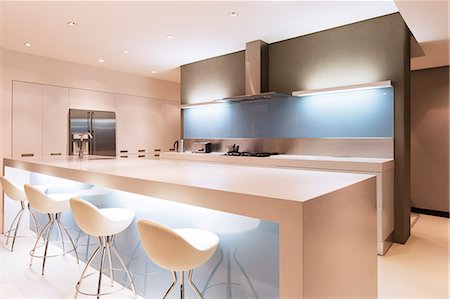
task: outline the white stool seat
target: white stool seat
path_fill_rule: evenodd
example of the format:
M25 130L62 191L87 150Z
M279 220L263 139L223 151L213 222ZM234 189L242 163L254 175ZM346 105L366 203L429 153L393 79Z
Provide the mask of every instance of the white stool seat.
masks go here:
M217 235L211 232L202 229L188 228L181 228L179 229L174 229L174 231L196 249L200 251L206 251L210 250L219 243L219 239ZM185 269L188 270L190 269Z
M3 177L0 177L1 184L3 188L4 193L11 199L15 201L27 201L27 198L23 187L19 186L18 186L5 177L1 176ZM40 190L41 192L45 193L47 188L44 186L38 185L34 185L32 186Z
M134 218L135 214L134 212L128 209L120 208L108 208L100 209L86 201L75 197L70 200L70 204L73 214L73 216L77 224L85 233L96 237L103 236L109 236L117 234L123 231L130 225Z
M68 193L45 194L42 190L42 188L34 186L29 184L25 184L24 188L28 200L33 208L38 211L42 213L60 213L70 208L69 200L75 195Z
M184 272L189 270L189 283L196 294L199 298L203 298L199 291L192 281L192 276L193 270L208 261L218 248L219 242L218 236L211 232L201 229L189 228L171 229L163 225L145 219L141 219L137 221L138 232L145 251L151 260L161 267L173 272L174 282L166 293L163 298L167 297L177 281L176 271L181 271L181 297L184 298Z

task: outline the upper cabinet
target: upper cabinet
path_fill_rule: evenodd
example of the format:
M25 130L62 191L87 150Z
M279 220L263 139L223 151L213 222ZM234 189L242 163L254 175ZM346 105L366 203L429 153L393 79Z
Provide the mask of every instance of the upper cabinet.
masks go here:
M227 97L236 96L245 94L245 52L241 51L201 61L181 66L181 105L206 102Z
M110 111L114 111L115 107L114 94L105 92L94 91L90 90L76 89L70 88L70 108L77 109L89 110Z

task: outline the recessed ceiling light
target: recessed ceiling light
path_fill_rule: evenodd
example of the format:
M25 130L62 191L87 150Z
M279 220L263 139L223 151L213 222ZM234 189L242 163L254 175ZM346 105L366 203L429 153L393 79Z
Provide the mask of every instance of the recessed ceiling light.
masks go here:
M154 70L151 71L152 74L156 74L157 72Z
M166 38L170 39L174 39L175 36L172 34L170 34L166 36L168 37Z
M130 52L128 50L124 50L123 52L124 54L128 54Z
M228 16L235 17L239 15L237 12L233 11L231 12L230 13L229 11Z
M79 24L73 21L70 21L66 24L73 27L74 27L78 25Z
M26 43L25 41L24 46L29 47L33 46L32 45L31 43L27 42Z
M104 59L100 59L102 58L98 59L98 62L103 63L104 61Z

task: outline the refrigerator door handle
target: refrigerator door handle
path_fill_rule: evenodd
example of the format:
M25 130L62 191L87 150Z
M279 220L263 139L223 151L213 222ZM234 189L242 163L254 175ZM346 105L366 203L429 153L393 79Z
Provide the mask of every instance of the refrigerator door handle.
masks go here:
M91 152L89 153L94 154L96 152L95 139L95 129L94 125L95 121L94 122L95 115L94 111L91 111L90 114L90 130L93 137L90 143L91 145Z
M92 116L91 111L88 111L87 114L88 127L88 131L93 137L92 132ZM88 153L89 155L92 154L93 150L92 146L93 142L92 138L88 140Z

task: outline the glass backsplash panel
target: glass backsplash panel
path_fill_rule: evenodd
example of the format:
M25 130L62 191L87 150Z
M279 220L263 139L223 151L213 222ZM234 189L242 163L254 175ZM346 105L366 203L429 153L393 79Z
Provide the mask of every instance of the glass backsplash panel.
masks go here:
M394 94L392 86L386 88L334 93L282 99L235 103L196 107L183 110L184 139L229 138L303 138L366 137L393 137L394 119Z

